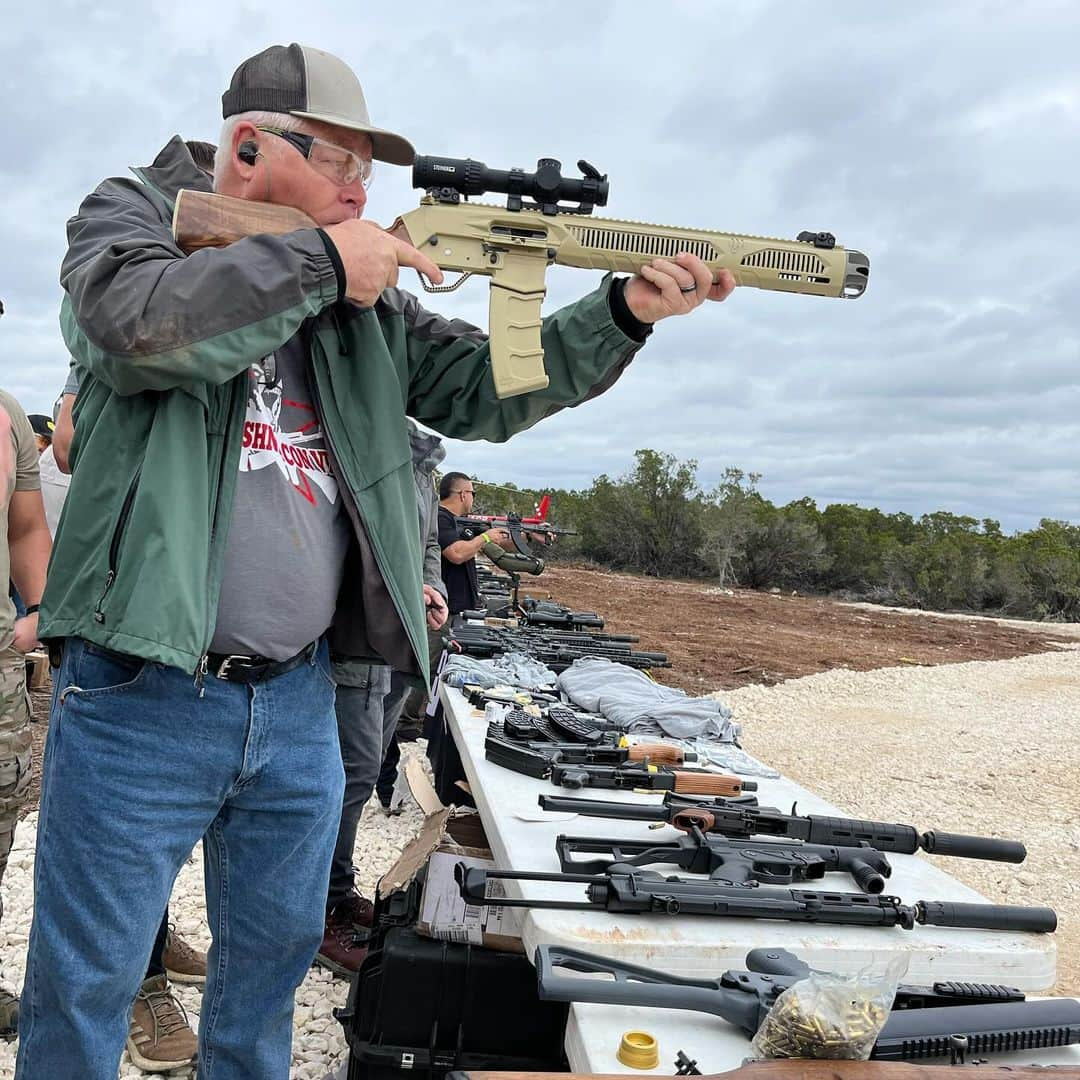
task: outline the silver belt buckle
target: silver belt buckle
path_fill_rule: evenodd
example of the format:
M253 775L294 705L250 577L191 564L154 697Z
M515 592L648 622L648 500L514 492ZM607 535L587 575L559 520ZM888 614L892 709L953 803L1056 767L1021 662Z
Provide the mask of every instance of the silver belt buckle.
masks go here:
M234 655L228 655L224 660L215 674L220 679L227 679L229 670L234 660L246 659L247 658Z

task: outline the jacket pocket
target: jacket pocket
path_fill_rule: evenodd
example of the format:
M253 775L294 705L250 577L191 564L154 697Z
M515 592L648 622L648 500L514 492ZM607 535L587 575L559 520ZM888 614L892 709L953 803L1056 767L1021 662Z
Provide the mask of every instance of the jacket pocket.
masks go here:
M120 548L141 478L142 464L140 463L130 483L119 512L108 549L108 566L102 592L98 600L94 614L95 622L102 624L106 622L103 606L117 576Z

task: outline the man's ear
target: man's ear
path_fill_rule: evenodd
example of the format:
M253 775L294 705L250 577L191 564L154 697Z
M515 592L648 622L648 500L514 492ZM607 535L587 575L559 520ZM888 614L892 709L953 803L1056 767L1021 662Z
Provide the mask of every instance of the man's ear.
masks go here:
M232 137L235 157L241 163L249 167L255 166L257 158L261 156L258 134L255 126L247 122L241 122L234 130Z

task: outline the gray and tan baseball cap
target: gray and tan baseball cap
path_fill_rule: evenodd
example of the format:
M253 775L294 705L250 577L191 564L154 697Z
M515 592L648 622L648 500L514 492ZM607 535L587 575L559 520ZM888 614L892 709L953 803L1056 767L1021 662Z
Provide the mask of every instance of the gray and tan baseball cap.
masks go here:
M223 118L254 110L286 113L366 133L372 138L374 158L397 165L411 165L415 157L415 149L405 137L372 125L361 86L355 74L345 62L325 51L293 43L287 46L272 46L241 63L234 73L229 89L222 96Z

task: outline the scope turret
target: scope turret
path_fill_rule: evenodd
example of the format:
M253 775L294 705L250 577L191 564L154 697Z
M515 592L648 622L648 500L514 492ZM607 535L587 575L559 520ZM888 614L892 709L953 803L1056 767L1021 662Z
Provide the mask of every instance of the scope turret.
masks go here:
M413 163L412 187L426 189L437 201L456 203L462 198L492 192L508 194L507 209L516 211L524 208L537 209L548 215L571 212L588 214L596 206L606 206L609 186L606 176L582 159L577 164L583 174L582 178L562 177L560 161L552 158L540 158L535 172L528 173L519 168L504 170L489 169L484 163L473 160L418 156ZM560 203L575 203L575 206L561 206Z

